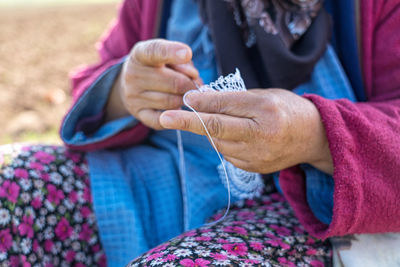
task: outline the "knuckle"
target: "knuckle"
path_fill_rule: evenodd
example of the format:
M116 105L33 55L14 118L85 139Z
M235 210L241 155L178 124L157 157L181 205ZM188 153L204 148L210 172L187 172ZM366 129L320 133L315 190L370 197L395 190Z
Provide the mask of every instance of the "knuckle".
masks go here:
M125 93L125 98L131 100L129 101L133 103L136 102L140 99L141 99L141 96L138 90L132 89L130 90L129 91Z
M284 107L288 104L284 103L281 98L273 94L269 94L268 96L264 98L264 102L260 105L263 110L264 114L268 114L269 118L271 118L270 122L273 122L269 125L268 132L271 137L277 137L281 135L288 126L288 119L289 115Z
M155 119L150 123L150 127L155 130L162 130L163 128L160 124L158 119L159 118Z
M269 94L265 95L259 104L261 104L267 111L271 112L275 112L279 111L282 104L282 100L277 96L273 94Z
M146 58L150 61L152 61L154 59L156 51L158 46L157 42L153 41L149 41L151 42L148 42L146 47L145 48L143 53Z
M144 51L145 51L146 43L146 41L140 41L136 43L133 48L130 55L130 59L131 61L140 60Z
M137 105L133 105L133 104L129 102L125 102L124 104L125 108L129 111L128 112L139 119L140 119L139 116L140 109Z
M219 118L215 116L211 116L206 122L205 124L210 134L211 135L215 137L219 137L222 133L223 129L222 130L222 125Z
M168 95L162 100L164 103L166 109L167 107L167 109L173 106L174 102L174 98L170 95Z
M141 109L137 114L137 118L145 125L151 128L156 130L160 130L162 128L160 124L159 123L159 115L154 115L147 112L149 110L143 109Z
M211 107L214 112L219 113L224 113L223 106L221 99L218 97L216 97L212 103L212 107Z
M146 41L139 41L135 46L133 50L133 59L135 59L140 62L145 64L154 60L155 56L154 56L157 50L158 45L157 41L153 40L148 40Z
M168 95L165 100L166 106L166 108L171 109L176 108L180 106L180 102L178 97L172 95Z
M123 84L128 85L135 84L140 78L139 74L135 71L129 71L131 72L126 72L122 79Z
M247 121L244 128L243 126L243 131L242 136L243 136L248 140L253 140L257 138L262 134L259 128L253 121L249 120L247 120Z
M133 71L130 75L130 81L132 84L136 84L137 83L141 80L143 79L143 75L142 77L141 74L137 71Z
M182 80L177 77L172 79L172 93L178 94L181 92L182 84Z
M167 55L167 50L160 40L151 40L148 45L147 54L148 58L153 59L162 60L166 59Z
M271 128L273 132L272 133L275 137L280 138L286 131L288 126L288 116L289 116L284 109L275 109L273 115L274 123L272 128L271 126Z
M168 55L169 55L168 49L162 42L158 42L157 53L158 51L158 57L163 60L166 61L168 59Z
M192 124L192 121L189 119L181 119L178 121L178 125L182 126L181 127L181 129L193 129L191 128Z
M137 86L136 87L134 83L126 83L126 86L124 86L124 90L122 90L122 95L124 98L133 100L139 98L140 92L140 91Z

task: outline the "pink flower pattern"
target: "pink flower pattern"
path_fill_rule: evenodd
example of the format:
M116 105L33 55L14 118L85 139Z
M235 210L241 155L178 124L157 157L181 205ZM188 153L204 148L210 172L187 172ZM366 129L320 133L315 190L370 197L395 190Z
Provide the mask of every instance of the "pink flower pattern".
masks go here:
M58 223L55 229L55 233L58 238L62 241L71 236L73 229L70 225L67 219L63 218L61 218L61 219Z
M13 159L0 167L0 208L8 210L10 219L0 229L0 252L8 256L0 258L0 266L20 266L24 267L37 266L53 267L58 266L106 266L106 258L99 240L98 231L93 212L88 175L84 170L88 170L84 154L53 146L29 146L21 147L15 146L11 154L5 155L0 146L0 158L6 157ZM63 185L65 179L80 179L84 185L83 189L72 183L72 189L65 193ZM61 175L61 181L54 183L51 178L51 172L56 172ZM61 167L69 173L74 174L67 177L60 171ZM73 214L81 214L81 218L77 222ZM67 198L72 205L66 206L63 201ZM7 176L3 173L5 169L12 170ZM85 201L78 201L80 194ZM65 164L69 161L75 164ZM23 201L22 194L27 201ZM92 239L95 235L97 239Z
M184 259L180 261L180 263L182 266L189 267L205 267L209 266L210 261L203 259L199 258L194 260L190 259Z
M37 161L43 164L47 164L51 163L56 159L55 156L46 152L41 151L37 151L39 152L34 153L33 157L36 158Z
M0 197L7 198L8 201L15 204L17 201L19 195L20 189L20 188L17 183L6 180L6 182L5 180L0 188Z
M19 178L23 178L26 179L28 178L28 174L27 170L19 168L18 168L14 170L14 175Z
M49 184L47 185L48 195L48 200L52 203L56 205L58 205L63 198L64 200L64 194L62 190L61 189L57 189L55 185L51 184Z
M31 205L34 209L38 209L42 206L42 202L40 198L40 197L36 197L31 201Z
M29 267L38 264L48 267L64 265L71 266L106 266L106 259L102 248L93 214L91 195L88 176L85 172L88 168L82 154L55 147L43 146L23 147L24 156L17 154L12 157L19 160L0 167L0 200L3 208L9 208L11 219L6 226L0 230L0 253L7 253L5 259L0 260L0 265ZM281 195L273 191L270 185L265 192L260 198L245 201L243 205L233 207L227 219L219 224L192 230L156 247L133 261L129 266L154 266L166 264L195 267L226 265L233 266L258 266L266 261L273 266L306 266L321 267L331 264L331 252L329 243L310 237L299 224L292 211ZM63 181L54 184L47 170L57 171L62 166L74 174L74 179L81 179L84 185L83 189L74 185L68 192L64 192ZM3 169L12 167L14 177L3 177ZM31 240L24 243L26 254L20 252L13 249L22 247L22 240ZM33 185L21 187L21 180L31 180ZM27 204L21 198L22 193L31 195ZM183 248L191 253L183 255L175 252ZM76 165L63 165L68 159ZM76 221L74 214L80 214L79 221ZM73 207L64 205L65 200L69 203ZM221 217L222 211L213 217ZM73 246L78 240L80 246ZM48 209L50 203L54 209ZM60 207L63 212L59 212Z
M0 231L0 252L5 252L9 250L12 245L12 237L10 233L10 229L5 229Z
M20 236L25 236L25 235L30 238L32 238L34 233L33 228L33 219L30 215L26 216L27 215L23 216L23 220L21 224L18 226L19 232L22 235Z
M258 198L244 201L240 206L234 206L228 216L224 221L213 226L207 226L194 230L189 231L165 243L135 259L130 263L128 267L145 266L161 266L163 262L178 266L284 266L288 267L297 266L310 266L314 267L331 266L331 248L329 242L316 239L309 236L300 225L292 210L282 196L277 193L272 185L267 185L264 194ZM221 216L223 211L212 218ZM183 249L186 253L181 253Z

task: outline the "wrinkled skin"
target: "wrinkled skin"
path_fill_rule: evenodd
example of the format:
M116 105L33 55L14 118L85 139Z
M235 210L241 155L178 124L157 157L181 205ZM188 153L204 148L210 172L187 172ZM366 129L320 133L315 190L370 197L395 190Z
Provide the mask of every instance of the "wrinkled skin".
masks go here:
M186 98L189 105L199 112L217 147L227 160L236 166L245 170L261 173L269 173L280 170L302 163L308 163L328 173L333 173L333 165L324 128L318 111L312 102L287 90L279 89L260 90L255 89L244 92L223 92L189 93ZM205 131L198 117L192 112L180 110L166 111L160 116L160 122L163 127L173 129L178 129L204 135Z
M333 165L324 128L318 111L312 102L284 89L254 90L245 92L191 93L186 97L189 104L199 111L219 150L225 158L236 166L246 170L262 173L269 173L302 163L308 163L319 169L328 173L333 173ZM179 129L205 135L205 131L196 115L191 112L180 110L183 103L183 95L195 87L194 82L201 84L198 71L192 64L192 51L186 44L160 39L152 39L135 44L111 92L106 110L106 121L113 120L130 114L147 126L155 130L168 129Z
M191 60L192 54L191 48L182 43L169 41L161 39L152 39L136 43L124 64L121 72L112 90L108 103L106 120L109 121L130 114L139 120L145 125L151 128L158 130L163 129L159 122L159 117L162 110L178 109L183 105L182 98L183 94L196 87L193 82L201 83L197 69L193 65Z

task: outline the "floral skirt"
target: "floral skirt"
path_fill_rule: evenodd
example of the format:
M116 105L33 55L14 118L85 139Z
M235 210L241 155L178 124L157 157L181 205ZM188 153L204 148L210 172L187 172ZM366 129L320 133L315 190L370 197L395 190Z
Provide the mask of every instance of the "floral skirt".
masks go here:
M100 241L91 199L88 171L88 167L83 154L71 151L63 147L49 146L8 146L0 146L0 266L43 266L47 267L56 266L106 266L106 260Z
M206 226L185 233L155 248L139 257L130 263L129 267L140 266L185 266L189 267L200 266L308 266L319 267L332 265L331 248L329 242L316 239L308 235L295 217L291 208L281 195L275 191L274 187L272 183L266 185L265 192L261 197L236 203L225 220L213 226ZM222 216L223 212L214 216L211 221L216 220Z
M83 153L71 151L64 147L54 146L14 146L0 146L0 266L106 266L106 259L100 240L92 203L88 166ZM272 183L267 182L264 194L259 198L236 203L226 219L222 222L212 226L207 226L187 232L149 251L131 262L128 266L315 266L331 266L331 247L328 241L323 241L313 238L306 233L294 215L292 210L282 196L275 191ZM211 220L215 220L222 214L217 214Z

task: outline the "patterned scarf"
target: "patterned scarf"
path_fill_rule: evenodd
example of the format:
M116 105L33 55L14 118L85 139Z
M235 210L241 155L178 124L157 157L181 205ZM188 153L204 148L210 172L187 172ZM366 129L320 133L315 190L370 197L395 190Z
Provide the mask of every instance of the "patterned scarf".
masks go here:
M226 75L239 68L248 88L267 88L274 87L292 89L308 80L315 64L324 53L330 37L330 19L322 5L322 0L198 0L200 13L205 23L209 26L215 49L220 75Z

